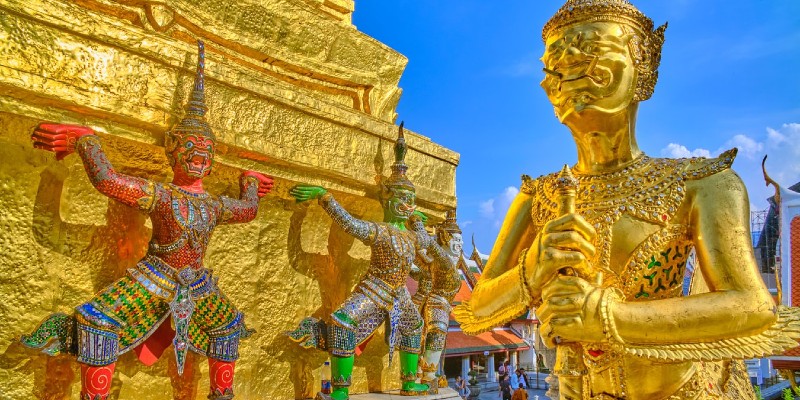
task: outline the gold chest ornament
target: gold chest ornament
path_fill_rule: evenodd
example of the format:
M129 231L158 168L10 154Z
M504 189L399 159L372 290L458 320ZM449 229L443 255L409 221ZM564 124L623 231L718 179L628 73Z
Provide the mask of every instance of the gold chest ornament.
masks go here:
M670 224L685 197L687 181L704 178L730 168L736 154L736 148L721 154L719 158L666 159L641 156L630 165L618 171L599 175L576 175L579 184L576 201L576 212L593 225L597 232L594 244L598 251L589 261L596 270L603 273L603 286L621 289L626 301L645 300L680 296L688 256L692 248L685 225ZM612 242L612 226L624 215L654 224L662 228L641 242L630 256L625 266L614 271L610 265ZM557 217L558 197L555 181L558 176L554 173L534 179L524 175L521 191L532 196L531 215L535 233L540 231L547 222Z

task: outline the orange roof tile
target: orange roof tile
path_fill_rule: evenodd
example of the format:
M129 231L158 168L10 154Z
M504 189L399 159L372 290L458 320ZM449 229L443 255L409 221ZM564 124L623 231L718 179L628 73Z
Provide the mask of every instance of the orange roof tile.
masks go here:
M461 279L461 285L458 291L453 300L454 303L461 303L470 299L471 297L471 290L466 280Z
M504 329L497 329L474 336L467 335L461 331L448 331L445 354L448 356L481 353L485 351L493 352L511 350L524 350L529 348L528 344L520 337L511 331Z
M795 347L793 348L788 350L783 353L782 356L787 356L800 357L800 347Z

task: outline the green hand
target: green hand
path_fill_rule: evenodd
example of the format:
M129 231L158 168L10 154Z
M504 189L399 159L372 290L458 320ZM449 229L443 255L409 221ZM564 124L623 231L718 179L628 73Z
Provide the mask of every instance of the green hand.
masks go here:
M324 187L301 184L292 188L289 193L295 198L297 203L299 203L314 199L318 199L328 192Z
M422 222L424 224L426 224L428 219L428 216L422 212L417 210L415 210L412 215L414 215L418 217Z

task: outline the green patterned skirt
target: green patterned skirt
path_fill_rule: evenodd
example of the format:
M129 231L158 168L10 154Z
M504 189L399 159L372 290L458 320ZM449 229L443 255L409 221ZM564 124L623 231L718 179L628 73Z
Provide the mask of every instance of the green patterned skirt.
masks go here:
M156 257L148 256L128 271L126 275L94 296L91 300L76 307L74 315L54 314L42 323L33 334L23 336L22 343L29 347L40 349L51 355L66 352L78 355L78 361L91 365L105 365L115 361L118 355L126 352L145 342L158 328L162 323L172 323L177 335L173 341L180 370L187 350L225 361L233 361L238 358L238 339L250 335L244 324L244 317L218 289L209 270L204 269L176 271ZM172 321L167 320L171 315Z

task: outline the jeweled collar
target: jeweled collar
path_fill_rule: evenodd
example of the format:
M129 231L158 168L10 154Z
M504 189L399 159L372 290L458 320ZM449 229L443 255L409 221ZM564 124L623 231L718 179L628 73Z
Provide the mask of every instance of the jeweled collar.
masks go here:
M190 191L183 188L173 183L168 183L168 184L173 190L178 192L183 195L195 198L201 199L209 197L209 195L206 191L199 193Z

